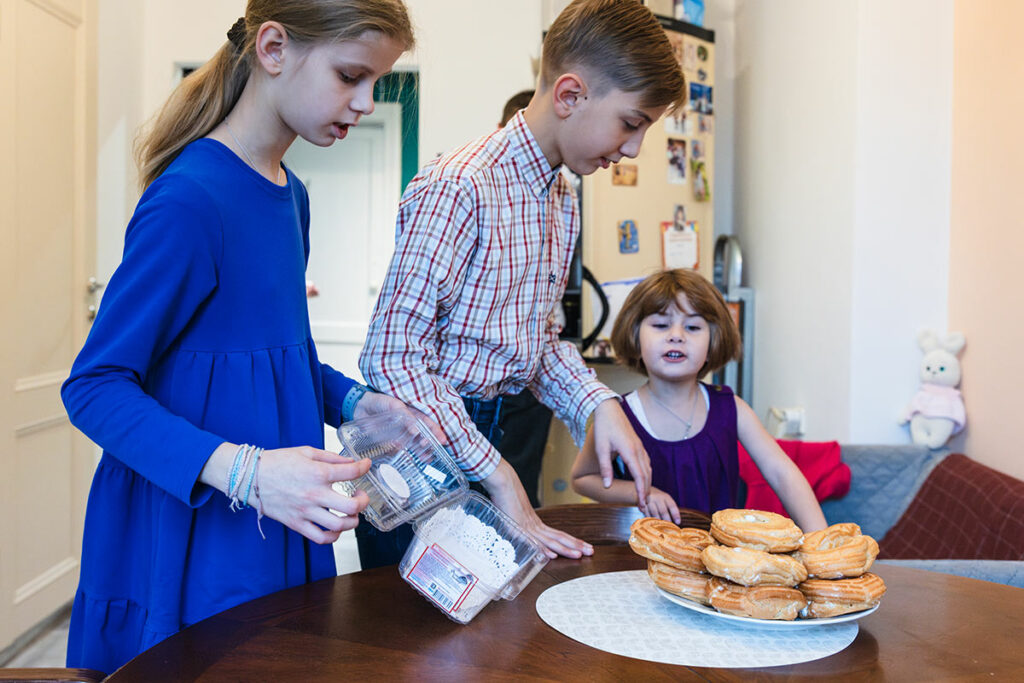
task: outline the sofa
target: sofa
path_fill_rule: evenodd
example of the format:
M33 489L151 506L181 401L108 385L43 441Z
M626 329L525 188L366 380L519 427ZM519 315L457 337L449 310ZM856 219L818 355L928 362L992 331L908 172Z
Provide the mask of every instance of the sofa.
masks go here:
M850 491L842 498L823 501L822 508L829 523L854 522L879 541L879 561L1024 587L1024 482L975 462L962 454L931 450L917 445L895 446L841 445L841 458L851 469Z

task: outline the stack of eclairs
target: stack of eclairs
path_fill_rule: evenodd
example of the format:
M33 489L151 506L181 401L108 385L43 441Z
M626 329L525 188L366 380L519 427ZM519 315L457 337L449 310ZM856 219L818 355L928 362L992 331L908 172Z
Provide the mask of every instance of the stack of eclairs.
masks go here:
M788 518L771 512L739 509L726 509L713 513L710 532L695 528L681 528L670 521L643 517L632 524L629 544L636 553L648 559L648 573L656 587L730 615L762 619L786 620L834 617L875 607L886 590L881 578L868 571L878 553L878 543L852 523L840 523L806 535Z

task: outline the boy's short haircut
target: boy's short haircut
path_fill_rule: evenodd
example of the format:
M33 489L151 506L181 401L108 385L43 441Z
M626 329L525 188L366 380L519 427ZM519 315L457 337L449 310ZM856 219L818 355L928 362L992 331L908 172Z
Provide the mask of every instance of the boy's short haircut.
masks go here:
M498 126L504 127L511 118L520 110L528 106L533 96L535 91L531 89L518 92L509 99L504 106L501 120Z
M563 74L581 68L598 80L593 85L596 95L602 95L613 87L629 93L641 92L641 107L652 108L670 105L674 109L685 104L685 82L682 71L664 30L649 9L636 0L575 0L558 15L545 37L542 50L541 87L547 90Z
M642 321L649 315L663 312L677 304L679 294L684 294L695 312L703 317L710 327L710 339L705 372L716 372L731 360L738 360L742 353L742 343L739 331L721 294L715 286L695 271L683 269L661 271L646 278L630 291L613 326L611 342L619 362L645 375L647 371L642 359L639 341L639 332Z

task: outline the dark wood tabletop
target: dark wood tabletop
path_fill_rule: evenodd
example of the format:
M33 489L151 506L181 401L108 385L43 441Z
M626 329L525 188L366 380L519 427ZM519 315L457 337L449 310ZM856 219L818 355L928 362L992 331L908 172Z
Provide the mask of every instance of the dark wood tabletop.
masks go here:
M802 664L758 669L714 669L658 664L603 652L574 641L548 626L536 613L535 602L546 588L566 580L595 573L645 568L645 562L624 545L598 546L593 558L552 560L516 600L491 602L469 625L455 624L406 584L394 566L349 574L276 593L242 605L198 623L139 655L111 676L108 681L221 681L456 680L688 680L735 681L752 677L764 680L1024 680L1024 590L987 582L895 566L877 565L872 569L886 580L888 591L879 610L859 621L859 634L850 646L833 656Z

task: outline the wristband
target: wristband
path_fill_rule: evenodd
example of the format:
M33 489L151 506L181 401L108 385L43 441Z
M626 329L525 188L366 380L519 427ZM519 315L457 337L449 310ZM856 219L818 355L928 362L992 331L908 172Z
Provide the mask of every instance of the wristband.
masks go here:
M360 384L356 383L350 389L347 393L343 401L341 409L341 417L343 422L347 422L353 419L354 413L356 406L367 392L368 388Z

